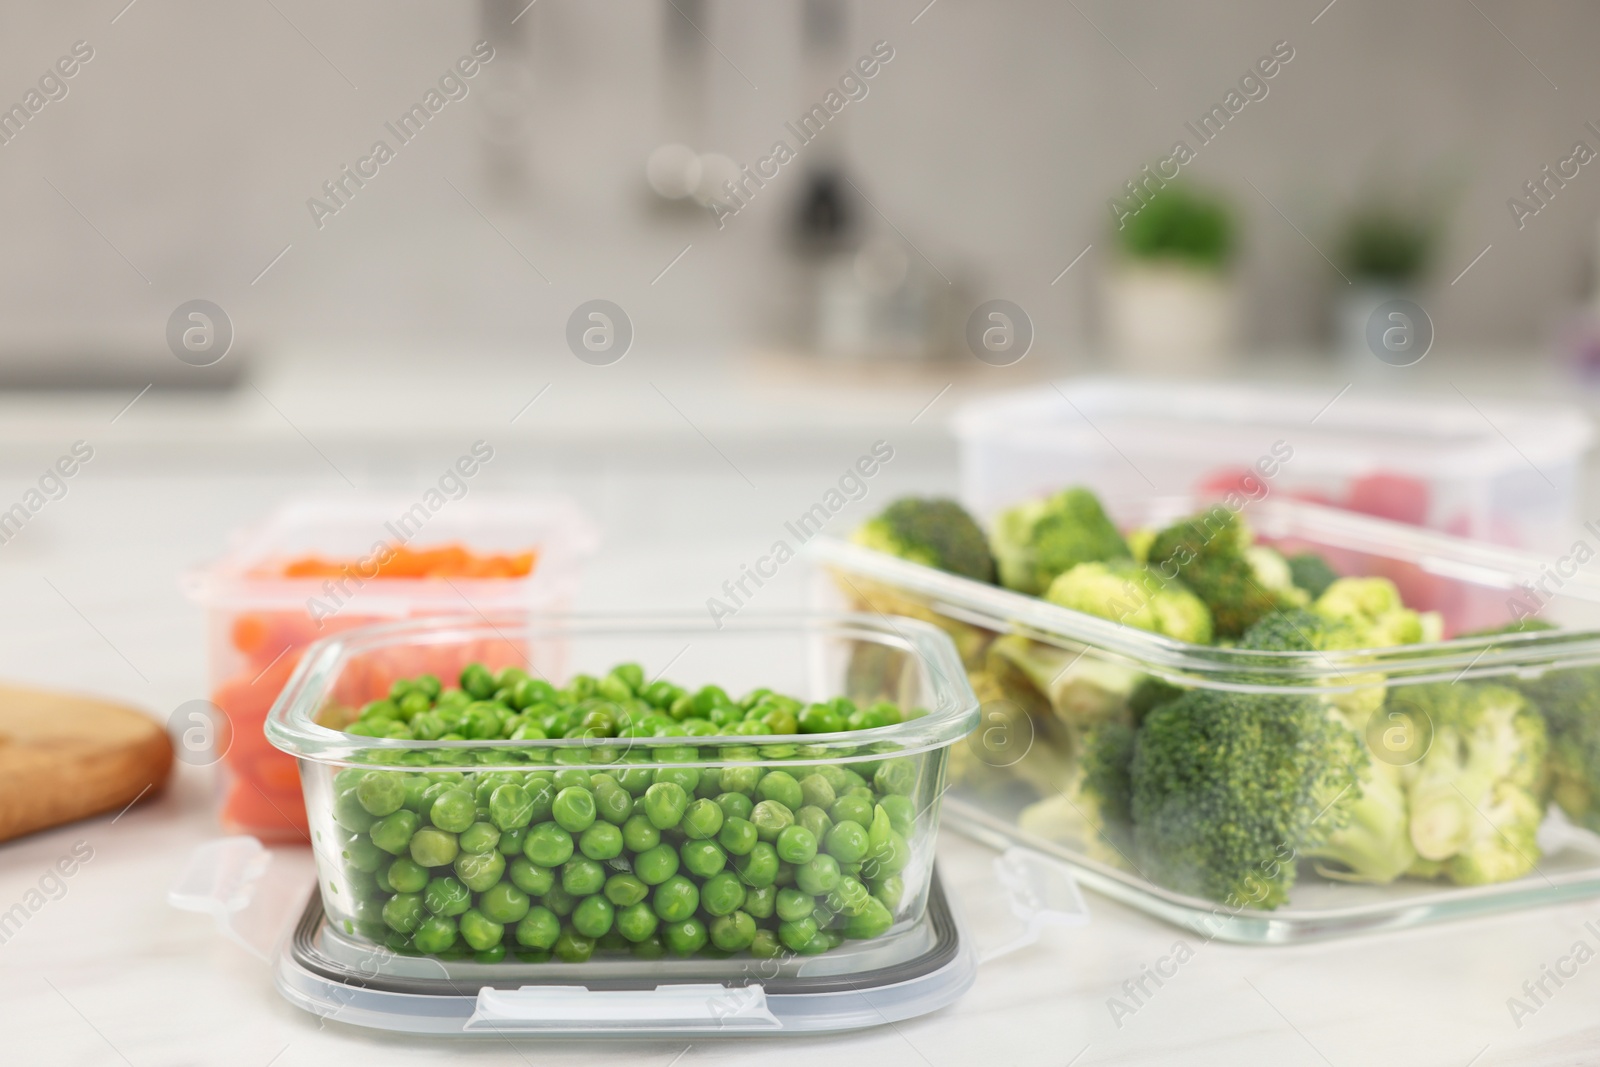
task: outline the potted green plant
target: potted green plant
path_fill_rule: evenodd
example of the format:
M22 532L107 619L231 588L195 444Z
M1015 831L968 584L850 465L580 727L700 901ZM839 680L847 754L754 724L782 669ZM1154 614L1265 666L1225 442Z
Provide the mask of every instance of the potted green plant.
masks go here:
M1229 269L1236 243L1236 229L1230 205L1220 196L1183 183L1170 183L1149 194L1132 214L1122 213L1115 236L1120 255L1106 285L1107 340L1114 356L1128 369L1139 371L1215 371L1230 361L1236 349L1238 301Z
M1335 310L1337 342L1342 353L1364 365L1372 359L1367 333L1369 319L1380 307L1394 300L1416 300L1434 262L1444 227L1442 208L1443 197L1416 198L1412 203L1391 193L1369 195L1346 215L1335 246L1337 262L1350 283L1340 293Z

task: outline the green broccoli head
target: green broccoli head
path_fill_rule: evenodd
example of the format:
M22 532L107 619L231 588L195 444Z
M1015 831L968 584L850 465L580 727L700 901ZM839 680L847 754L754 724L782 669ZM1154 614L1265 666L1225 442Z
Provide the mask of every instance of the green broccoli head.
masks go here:
M1343 621L1331 619L1302 608L1288 608L1263 617L1240 637L1239 647L1272 652L1321 652L1359 649L1363 646L1360 634ZM1363 730L1369 717L1384 703L1384 675L1372 672L1349 673L1331 667L1307 683L1314 684L1320 681L1329 686L1339 686L1339 691L1325 694L1327 701L1339 711L1349 726L1359 731ZM1359 684L1359 688L1345 688Z
M1293 584L1303 590L1313 599L1319 597L1339 576L1321 555L1308 551L1289 556L1287 560Z
M1361 635L1362 647L1375 648L1437 640L1441 637L1441 620L1436 613L1419 613L1404 606L1397 588L1391 580L1380 577L1341 578L1331 583L1312 605L1312 610L1326 617L1346 622Z
M1085 488L1070 488L1048 498L1026 502L1002 512L996 520L990 541L997 564L1000 581L1007 588L1035 595L1043 594L1055 577L1083 562L1131 558L1130 550L1093 493Z
M1534 703L1548 729L1548 765L1551 797L1572 820L1589 829L1600 833L1600 668L1582 668L1549 672L1539 678L1515 684Z
M1216 635L1227 638L1236 638L1263 616L1283 606L1295 606L1296 597L1264 587L1247 552L1253 535L1234 511L1219 504L1203 513L1181 521L1160 532L1149 547L1149 565L1162 576L1180 579L1199 596L1212 613Z
M1187 642L1209 644L1213 635L1211 615L1204 602L1178 580L1164 580L1147 566L1126 559L1081 563L1054 579L1044 598L1058 605Z
M988 583L995 582L995 564L982 529L958 503L947 499L904 498L894 502L880 514L860 527L851 538L857 543L911 561Z
M1295 856L1322 844L1348 821L1348 805L1359 797L1358 776L1366 757L1352 732L1328 716L1322 704L1309 696L1194 690L1149 712L1138 734L1130 767L1132 812L1138 861L1149 876L1172 889L1233 905L1272 909L1285 902L1296 875Z
M1255 581L1272 596L1280 606L1304 606L1310 602L1310 596L1294 583L1291 570L1286 559L1274 549L1266 545L1252 544L1245 548L1244 553L1251 566Z
M1544 723L1529 701L1516 689L1493 683L1436 683L1403 687L1390 700L1421 725L1431 726L1431 743L1420 761L1405 769L1412 842L1421 860L1441 864L1440 871L1454 880L1473 879L1466 885L1518 877L1532 869L1540 857L1535 838L1544 813L1547 737Z
M1360 773L1358 795L1348 804L1344 821L1320 844L1304 849L1302 854L1315 861L1317 872L1335 880L1386 884L1406 873L1416 862L1417 856L1409 834L1409 816L1406 794L1397 768L1369 759Z
M1361 648L1360 637L1355 630L1342 621L1323 616L1302 608L1289 608L1264 616L1248 629L1239 639L1239 647L1263 651L1298 652L1344 650Z

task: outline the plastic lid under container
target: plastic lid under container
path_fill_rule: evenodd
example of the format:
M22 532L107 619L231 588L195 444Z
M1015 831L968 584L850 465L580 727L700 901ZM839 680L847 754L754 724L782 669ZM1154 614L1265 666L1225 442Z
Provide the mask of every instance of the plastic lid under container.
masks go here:
M276 965L276 985L288 1001L316 1015L355 1025L397 1032L497 1036L520 1034L575 1036L735 1036L839 1032L886 1024L923 1015L955 1002L974 982L977 960L957 914L934 873L923 918L881 938L847 944L819 956L764 960L743 958L639 961L630 957L598 958L584 964L447 961L397 955L349 940L331 929L315 893L282 949Z

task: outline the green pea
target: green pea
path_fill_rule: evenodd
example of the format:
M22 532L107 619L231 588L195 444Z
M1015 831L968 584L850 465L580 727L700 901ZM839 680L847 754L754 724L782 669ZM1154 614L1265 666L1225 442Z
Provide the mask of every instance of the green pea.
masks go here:
M336 823L344 829L353 833L366 833L377 819L361 805L354 786L341 791L336 795L333 807L333 813Z
M892 911L898 907L904 895L904 881L899 875L890 875L877 880L872 887L872 895Z
M497 943L484 950L474 951L473 960L478 963L496 964L503 961L507 952L506 947L503 943Z
M742 910L757 920L766 920L775 914L776 895L779 890L773 885L747 888Z
M660 921L653 909L647 903L637 902L620 909L615 915L615 926L622 936L631 942L643 942L655 934Z
M592 772L576 767L567 767L555 772L553 779L553 783L558 792L573 788L587 791L591 786Z
M800 825L786 827L778 836L775 847L780 860L794 864L804 864L816 856L818 847L816 838L813 833Z
M564 891L577 898L599 893L604 886L606 879L606 870L600 863L585 857L576 857L563 864L561 871L561 885Z
M432 828L422 828L412 835L409 844L410 857L423 867L440 867L448 865L453 862L459 850L455 834Z
M747 820L753 808L754 803L747 794L735 792L723 792L715 798L724 815L725 820L735 818Z
M358 836L351 839L341 851L341 856L349 867L355 870L370 874L378 870L385 860L385 850L365 836Z
M829 814L836 825L851 822L867 829L871 824L875 809L871 800L865 797L845 795L840 797L830 809Z
M710 942L718 949L727 952L737 952L749 947L753 942L758 930L754 918L742 910L716 917L709 925Z
M613 905L602 895L592 895L582 899L572 913L571 921L574 928L586 937L600 938L611 930L615 913Z
M454 862L454 869L461 882L474 892L482 893L499 881L505 869L506 863L505 857L497 852L492 851L485 853L461 853Z
M623 824L622 831L624 845L628 851L636 853L648 850L660 843L660 833L648 819L642 815L633 815Z
M824 837L824 851L840 863L859 863L867 856L869 849L869 840L867 831L858 823L851 821L843 821L833 826Z
M574 845L571 833L552 822L539 824L529 832L524 847L524 855L534 863L544 867L558 867L573 856Z
M818 807L826 811L837 799L834 789L825 777L819 773L812 772L799 780L804 805Z
M727 855L716 842L704 841L691 841L683 844L679 850L682 865L689 873L703 879L709 878L723 870L727 863Z
M698 769L690 767L663 767L655 770L653 777L656 784L670 784L675 785L684 792L686 796L693 794L698 785L700 778L700 773Z
M412 934L421 924L427 916L420 894L415 893L402 893L394 896L382 907L382 920L392 929L403 934Z
M463 852L476 854L496 851L501 836L500 831L491 822L475 822L459 835L458 844Z
M762 959L770 959L777 958L783 954L784 948L775 931L767 929L758 929L749 947L752 956Z
M893 915L883 903L874 898L869 898L867 905L856 915L847 920L844 931L847 937L865 939L881 936L893 925Z
M459 920L459 927L462 938L474 950L485 950L500 942L504 935L504 925L489 919L478 908L473 908L462 914Z
M654 886L660 885L676 874L679 866L679 857L677 851L667 844L663 843L638 854L634 859L633 866L635 875L647 884Z
M454 877L445 876L432 878L428 883L423 894L423 902L428 911L435 915L452 916L460 915L471 906L471 894L463 884Z
M667 923L662 929L662 937L668 949L672 954L682 957L692 956L706 945L708 940L708 932L704 923L697 918L689 917L680 921Z
M688 806L682 818L681 827L686 836L693 840L705 840L715 837L723 824L724 816L721 808L715 801L708 799L698 799Z
M816 922L810 916L796 921L781 922L778 929L779 939L783 945L793 951L802 951L806 945L816 937L819 929Z
M792 888L778 889L776 903L776 914L780 921L791 922L810 917L816 906L815 898L808 894Z
M460 688L477 700L486 700L498 687L493 675L484 665L475 662L467 665L462 671L459 677Z
M553 809L554 799L558 790L548 776L535 779L530 778L526 786L532 806L530 825L544 821L550 818Z
M458 833L464 830L476 820L476 803L472 793L462 788L457 787L444 791L434 802L428 815L435 827L453 833Z
M391 771L369 771L360 779L355 788L356 796L359 803L368 813L376 817L382 817L397 811L403 806L405 798L405 787L401 776Z
M754 793L761 776L760 766L732 766L722 768L721 785L725 792L737 793L749 796Z
M501 833L496 849L509 858L522 856L528 831L526 828L518 828Z
M823 704L811 704L801 711L798 716L798 726L801 733L834 733L844 730L844 723L830 706Z
M624 908L645 900L649 894L649 886L634 874L619 873L610 876L606 881L603 890L605 896L615 907Z
M546 680L530 678L521 678L511 688L511 701L513 706L520 710L539 704L552 702L556 694L554 688Z
M496 787L491 794L489 805L492 820L497 828L504 832L529 826L533 818L533 800L526 788L516 784L503 784Z
M735 870L747 886L759 887L772 885L777 877L779 860L773 846L765 842L758 842L746 856L736 858L734 862Z
M646 816L655 828L662 830L677 826L685 813L688 803L688 794L680 785L670 782L657 782L649 787L644 796L644 810Z
M568 892L557 884L543 896L543 903L556 915L563 917L569 916L575 908L579 899Z
M796 825L803 827L812 833L813 837L821 842L832 827L833 821L822 807L807 805L795 813Z
M403 806L407 809L420 815L426 813L431 804L431 798L427 798L427 792L434 784L426 776L418 774L407 776L404 783L405 800Z
M732 913L743 905L746 895L745 885L732 872L722 872L708 878L700 888L700 906L711 916L724 916Z
M479 897L478 908L489 920L504 924L513 924L519 922L530 910L531 903L529 895L510 882L500 882L483 892Z
M832 855L820 854L806 863L799 865L795 871L796 885L805 892L814 896L820 896L833 890L839 885L842 875L838 861Z
M626 822L632 813L632 795L611 777L598 775L594 790L597 810L599 817L609 823L620 826Z
M782 831L794 824L794 817L791 809L779 801L769 799L757 803L752 812L750 822L754 825L761 840L769 843L774 842Z
M695 884L684 876L675 875L657 885L652 896L652 905L659 918L668 923L679 922L693 915L699 904L699 892Z
M545 907L534 905L517 924L514 931L514 938L521 945L536 949L549 949L556 943L561 931L561 922L557 915Z
M910 758L900 757L887 760L880 764L873 777L874 786L881 793L906 796L914 791L918 775L917 764Z
M404 856L394 859L387 869L387 876L393 890L398 893L420 893L425 887L428 881L428 870L409 858Z
M455 942L457 934L457 926L454 919L436 913L424 920L411 938L416 950L425 954L436 955L445 951Z
M889 795L881 798L879 803L889 818L891 829L904 836L911 836L915 818L915 810L909 797L901 795Z
M747 855L759 840L758 832L754 824L740 817L729 817L724 823L718 835L718 841L727 853L738 856Z
M804 796L800 786L793 776L783 770L773 770L763 775L756 791L763 800L776 801L792 812L803 804Z
M361 871L353 867L347 866L344 873L351 895L356 901L375 899L378 889L374 873ZM337 895L341 890L337 883L330 882L330 890ZM382 852L376 853L381 863Z
M562 828L572 833L577 833L586 829L595 822L597 811L594 797L585 787L569 786L557 792L552 810L552 815L556 823Z
M904 836L892 829L887 813L880 804L869 832L869 854L866 862L872 869L871 877L881 877L899 873L910 861L910 851Z
M586 963L594 951L594 939L584 936L570 926L564 926L552 950L553 954L564 962L573 963Z
M523 855L511 859L508 870L508 875L513 885L532 896L543 896L555 883L555 873L549 868L537 865Z
M579 836L578 847L583 855L593 860L608 860L619 856L623 849L623 833L617 826L607 822L595 822Z
M843 877L836 888L828 893L826 903L831 911L849 917L857 916L865 910L873 898L867 888L855 878Z

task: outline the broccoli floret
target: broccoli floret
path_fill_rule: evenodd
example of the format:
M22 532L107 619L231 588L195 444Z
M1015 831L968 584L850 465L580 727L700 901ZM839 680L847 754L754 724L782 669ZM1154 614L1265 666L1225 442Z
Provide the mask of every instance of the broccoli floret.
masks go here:
M1079 650L1070 650L1012 634L999 637L988 651L987 669L1008 697L1046 721L1051 720L1065 730L1065 742L1074 753L1081 751L1084 736L1107 721L1127 719L1128 699L1143 675L1131 668Z
M1287 558L1293 584L1303 590L1313 599L1319 597L1339 576L1321 555L1309 551L1296 554Z
M1114 561L1081 563L1056 578L1048 588L1044 598L1058 605L1191 643L1209 644L1213 636L1210 612L1201 599L1177 580L1166 581L1146 566L1127 559Z
M1140 725L1149 712L1157 707L1181 696L1186 690L1154 676L1145 676L1136 685L1127 700L1127 707L1134 726Z
M1141 527L1128 531L1125 536L1126 543L1133 558L1136 562L1143 563L1148 561L1149 549L1159 531L1153 529Z
M1345 806L1345 821L1320 845L1302 850L1302 854L1314 860L1317 871L1326 877L1342 880L1386 884L1405 874L1418 858L1410 838L1407 801L1398 768L1368 758L1359 775L1359 796Z
M1357 773L1366 755L1349 729L1329 717L1320 701L1302 696L1195 690L1150 712L1138 734L1131 766L1133 822L1138 862L1151 877L1175 890L1234 905L1272 909L1285 902L1296 873L1294 856L1324 844L1348 820L1347 804L1358 798Z
M1234 511L1220 505L1196 516L1181 521L1159 533L1149 548L1149 563L1161 576L1181 579L1211 609L1216 633L1225 638L1237 637L1261 617L1283 606L1294 606L1294 600L1265 587L1259 579L1247 553L1253 535Z
M1251 566L1255 580L1282 606L1304 606L1310 602L1310 596L1294 583L1292 573L1287 561L1279 552L1268 546L1252 544L1245 548L1245 555Z
M1055 577L1083 562L1131 558L1130 551L1094 494L1085 488L1070 488L1048 498L1026 502L1002 512L996 520L990 542L997 563L1000 582L1008 588L1033 595L1043 594Z
M1437 640L1441 637L1442 621L1436 613L1419 613L1405 607L1393 582L1381 577L1341 578L1332 583L1313 603L1312 610L1326 617L1346 622L1360 634L1363 647L1375 648Z
M1549 743L1548 766L1552 798L1573 821L1591 830L1600 832L1600 668L1580 668L1548 672L1541 678L1517 683L1517 687L1532 700L1547 725Z
M1392 699L1417 722L1431 726L1432 741L1421 761L1405 769L1412 841L1420 860L1442 865L1438 871L1463 884L1501 881L1527 874L1541 857L1535 838L1544 813L1546 734L1543 721L1523 694L1505 685L1433 683L1407 687Z
M914 562L987 583L995 582L995 563L982 529L958 503L947 499L904 498L894 502L880 514L860 527L851 538L856 543Z
M1263 617L1240 638L1239 647L1264 651L1291 652L1321 652L1363 648L1361 636L1345 622L1319 615L1303 608L1290 608ZM1373 672L1348 673L1330 667L1323 674L1328 684L1340 686L1342 691L1326 693L1326 700L1344 716L1347 725L1359 732L1364 730L1368 719L1385 702L1384 675ZM1267 678L1269 682L1282 683L1282 678ZM1342 688L1359 684L1359 688Z

